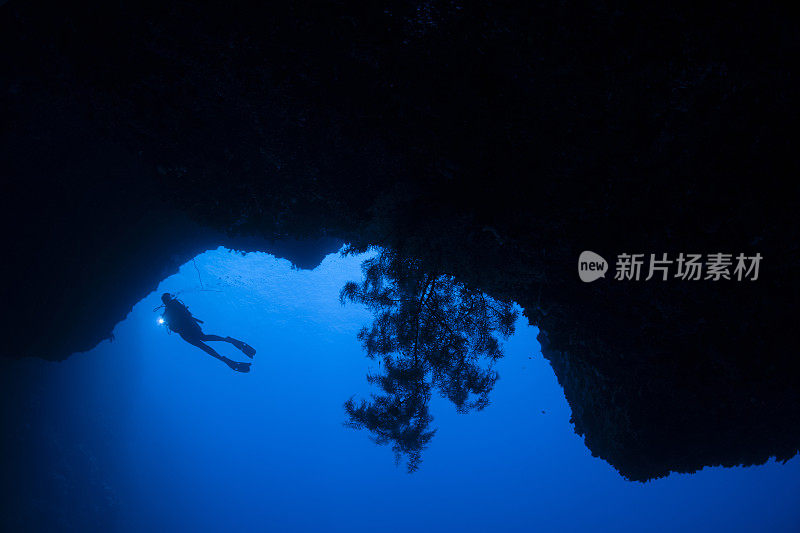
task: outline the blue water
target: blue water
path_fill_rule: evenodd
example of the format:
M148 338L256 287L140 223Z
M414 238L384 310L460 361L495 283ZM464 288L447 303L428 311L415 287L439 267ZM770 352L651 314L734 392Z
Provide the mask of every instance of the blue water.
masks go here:
M344 428L343 402L354 395L365 398L371 390L364 377L376 364L366 359L355 334L373 318L362 306L339 304L339 291L347 280L361 280L360 257L330 255L313 271L292 269L290 262L259 253L243 255L220 249L197 256L140 303L115 330L115 339L59 364L30 359L3 364L4 377L30 385L7 401L36 414L32 431L50 441L40 474L55 488L19 512L65 529L135 531L647 531L800 531L800 459L748 468L709 468L692 475L676 475L644 484L625 481L604 461L592 457L569 423L570 411L551 368L541 356L535 330L520 319L497 368L500 375L489 408L460 415L450 403L435 396L430 405L437 431L417 473L408 474L403 464L396 466L390 447L374 445L366 432ZM204 323L204 332L243 339L258 350L251 374L236 373L156 324L160 293L175 292ZM228 343L212 343L222 354L241 360L247 359Z

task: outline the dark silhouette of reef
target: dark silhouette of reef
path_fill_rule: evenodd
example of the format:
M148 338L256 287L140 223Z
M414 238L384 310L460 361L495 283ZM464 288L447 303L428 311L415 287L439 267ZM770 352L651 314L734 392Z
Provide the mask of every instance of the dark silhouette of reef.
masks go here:
M454 276L462 285L523 305L571 405L575 427L591 450L632 480L643 480L711 465L755 464L795 456L800 445L800 374L796 336L798 289L797 81L791 68L798 56L797 23L777 8L743 2L722 10L691 4L596 3L589 7L481 4L475 8L448 2L391 2L352 10L341 4L228 2L224 4L89 2L82 4L13 0L0 7L0 38L3 48L1 153L6 276L2 355L62 359L106 338L132 305L195 253L219 245L270 251L265 241L317 239L320 252L344 241L359 247L373 243L418 260L424 268ZM610 259L619 253L761 253L764 258L758 282L579 282L575 271L578 254L588 248Z

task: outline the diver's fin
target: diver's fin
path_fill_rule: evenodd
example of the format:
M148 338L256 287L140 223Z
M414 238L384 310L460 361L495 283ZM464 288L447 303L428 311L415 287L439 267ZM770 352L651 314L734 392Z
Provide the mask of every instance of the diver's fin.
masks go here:
M229 336L226 337L226 341L232 344L237 348L241 350L244 354L251 358L253 358L256 352L256 350L247 344L243 342Z
M232 361L227 363L230 368L237 372L246 373L250 372L251 363L239 362Z

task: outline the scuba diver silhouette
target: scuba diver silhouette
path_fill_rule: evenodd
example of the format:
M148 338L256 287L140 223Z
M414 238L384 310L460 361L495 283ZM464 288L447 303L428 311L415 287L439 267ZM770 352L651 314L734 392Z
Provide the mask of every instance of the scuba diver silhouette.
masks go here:
M231 337L223 337L203 333L199 324L204 322L193 316L185 304L169 293L165 293L160 297L163 303L164 311L158 322L166 324L170 330L177 333L187 342L199 348L213 357L222 361L232 369L236 371L245 373L250 371L250 363L234 361L218 353L202 341L223 341L232 344L250 358L254 357L256 350L247 344Z

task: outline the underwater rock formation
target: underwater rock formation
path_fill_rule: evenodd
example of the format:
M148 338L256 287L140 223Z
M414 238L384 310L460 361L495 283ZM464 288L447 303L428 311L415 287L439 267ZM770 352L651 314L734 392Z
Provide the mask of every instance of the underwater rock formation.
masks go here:
M448 2L390 2L352 12L337 4L262 5L251 1L199 6L158 2L69 4L18 0L0 6L0 43L12 52L4 65L0 162L4 175L3 212L9 275L2 297L10 312L3 322L4 356L61 359L105 339L130 308L181 264L206 248L247 239L320 239L319 250L335 249L338 242L380 245L417 258L494 297L519 302L541 331L541 342L572 407L574 424L590 449L631 479L642 480L710 465L751 464L794 456L800 445L800 371L794 329L798 298L798 165L794 150L797 84L789 66L799 50L793 20L773 8L741 4L725 10L673 4L666 8L635 4L509 8L489 2L472 8ZM578 254L588 248L609 259L619 253L760 253L765 259L758 282L579 282L575 270ZM269 245L250 240L241 249L269 251Z

